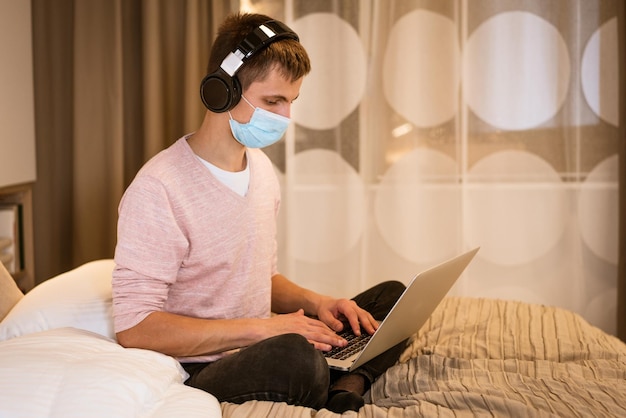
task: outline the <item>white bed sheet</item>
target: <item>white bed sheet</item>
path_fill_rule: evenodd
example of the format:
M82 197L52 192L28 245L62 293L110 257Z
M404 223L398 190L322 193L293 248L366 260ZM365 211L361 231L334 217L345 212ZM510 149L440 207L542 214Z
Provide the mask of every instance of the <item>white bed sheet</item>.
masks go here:
M111 340L88 331L71 328L62 328L27 335L0 342L0 417L5 418L29 417L76 418L122 418L129 417L161 418L179 416L188 418L203 417L221 417L221 408L216 398L205 392L185 386L186 373L173 358L149 350L126 349Z

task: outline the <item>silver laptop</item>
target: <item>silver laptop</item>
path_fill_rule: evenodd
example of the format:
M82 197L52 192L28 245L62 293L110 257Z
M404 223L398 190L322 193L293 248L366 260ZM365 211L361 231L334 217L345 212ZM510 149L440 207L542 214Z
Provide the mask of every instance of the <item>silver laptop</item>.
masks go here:
M371 336L358 337L350 340L348 347L343 347L341 351L349 351L348 354L340 354L335 350L325 353L329 367L340 370L349 371L353 370L407 338L419 330L425 323L474 257L480 248L476 248L416 275L412 280L375 333ZM361 347L355 350L349 348L353 344Z

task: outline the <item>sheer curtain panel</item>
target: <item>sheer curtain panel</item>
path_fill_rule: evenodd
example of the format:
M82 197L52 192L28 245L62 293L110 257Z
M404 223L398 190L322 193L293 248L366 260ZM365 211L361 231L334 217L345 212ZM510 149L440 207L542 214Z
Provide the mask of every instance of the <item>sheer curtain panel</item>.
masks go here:
M281 267L291 278L321 291L349 296L383 279L410 280L415 273L469 248L481 246L478 256L452 292L457 295L514 299L569 308L610 333L617 334L619 242L618 235L618 195L619 149L624 140L623 97L624 5L618 0L505 1L483 0L329 1L280 0L242 3L246 9L279 13L299 33L312 58L313 68L292 111L295 125L283 142L270 151L283 185Z

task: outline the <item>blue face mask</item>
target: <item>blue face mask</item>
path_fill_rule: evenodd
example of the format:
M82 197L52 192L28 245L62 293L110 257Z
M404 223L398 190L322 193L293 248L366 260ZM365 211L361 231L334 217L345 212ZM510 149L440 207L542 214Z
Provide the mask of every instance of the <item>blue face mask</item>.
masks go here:
M240 123L234 120L229 112L230 119L229 122L232 133L236 140L246 147L253 148L262 148L273 144L282 138L290 122L288 118L251 105L242 95L242 97L249 105L255 109L253 115L248 123Z

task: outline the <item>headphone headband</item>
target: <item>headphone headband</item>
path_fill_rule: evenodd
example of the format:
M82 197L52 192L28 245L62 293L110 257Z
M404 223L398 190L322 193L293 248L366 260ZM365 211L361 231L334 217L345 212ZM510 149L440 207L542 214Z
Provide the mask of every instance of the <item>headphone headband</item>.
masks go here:
M258 51L273 42L283 39L291 39L299 41L298 35L280 21L273 20L265 23L256 28L240 43L239 47L244 53L246 60Z
M210 110L218 113L228 111L239 102L241 95L241 87L236 74L244 63L258 52L274 42L284 39L291 39L299 41L298 35L282 22L274 20L270 20L258 26L240 42L238 46L225 57L217 71L206 76L201 84L200 92L203 103Z

